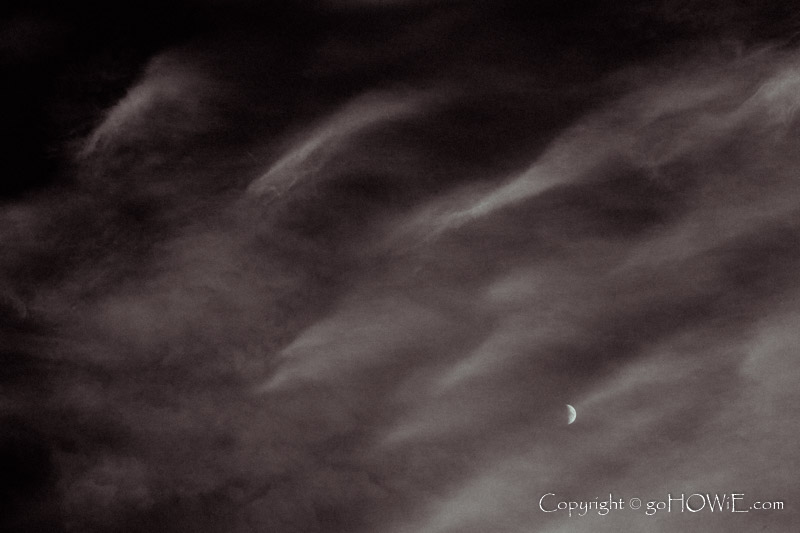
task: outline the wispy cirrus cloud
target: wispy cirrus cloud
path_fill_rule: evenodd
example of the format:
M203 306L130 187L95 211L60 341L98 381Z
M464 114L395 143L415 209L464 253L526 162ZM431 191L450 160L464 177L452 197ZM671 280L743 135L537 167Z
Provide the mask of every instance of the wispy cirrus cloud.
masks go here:
M35 510L53 531L381 531L412 532L687 530L724 531L744 527L791 528L795 512L739 516L614 514L571 517L538 509L542 494L587 501L613 494L652 500L676 492L743 492L754 498L791 500L794 494L796 382L792 354L798 290L798 234L795 87L797 51L765 46L712 54L701 46L681 60L669 55L627 64L576 90L573 72L543 74L510 51L493 71L500 81L484 83L481 70L504 43L438 69L389 68L386 77L312 68L325 56L314 39L280 71L276 53L257 65L237 57L237 45L251 51L264 42L219 40L216 46L190 46L158 56L85 140L73 182L3 207L0 233L5 249L0 299L9 395L2 404L5 456L18 459L20 475L0 487L10 495L6 523L22 531ZM341 85L308 104L302 99L321 90L320 79ZM564 423L567 402L579 411L574 425Z

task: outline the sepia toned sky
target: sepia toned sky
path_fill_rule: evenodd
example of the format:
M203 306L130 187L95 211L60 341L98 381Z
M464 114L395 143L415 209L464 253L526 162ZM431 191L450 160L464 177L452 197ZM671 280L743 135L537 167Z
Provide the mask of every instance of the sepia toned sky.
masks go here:
M19 532L446 533L791 531L798 527L800 286L800 18L780 2L631 1L541 2L328 0L271 3L198 1L168 4L81 2L69 9L39 2L8 5L0 20L0 61L7 77L0 92L5 149L0 174L0 529ZM738 508L749 512L646 512L648 504L684 494L742 495ZM624 509L569 515L557 502L595 502L623 498ZM752 510L755 502L782 502L783 510ZM567 403L575 407L578 419L567 425Z

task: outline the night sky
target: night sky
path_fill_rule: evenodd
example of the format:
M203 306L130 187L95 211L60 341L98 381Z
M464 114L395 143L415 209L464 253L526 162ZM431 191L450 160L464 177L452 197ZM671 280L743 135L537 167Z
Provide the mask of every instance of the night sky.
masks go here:
M122 2L4 2L0 16L0 127L4 147L0 161L0 531L27 533L532 533L796 531L800 526L800 43L800 11L781 1L288 0L279 2L205 0ZM744 496L733 511L645 512L649 502L706 493ZM557 502L595 502L623 498L626 507L607 513L556 510ZM752 510L756 502L780 502L784 509ZM567 425L567 403L577 410L576 422Z

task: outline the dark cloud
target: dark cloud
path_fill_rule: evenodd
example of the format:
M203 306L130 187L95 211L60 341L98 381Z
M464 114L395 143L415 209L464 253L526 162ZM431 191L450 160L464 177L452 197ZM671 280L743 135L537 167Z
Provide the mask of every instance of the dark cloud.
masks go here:
M519 2L293 2L272 6L246 2L190 2L168 8L122 4L122 14L86 3L73 14L52 7L12 7L0 39L3 60L18 76L2 98L20 135L10 145L0 213L0 388L0 525L10 531L450 532L791 529L796 523L797 372L793 354L798 307L797 90L800 72L789 16L755 3L633 2L618 6L540 3L530 19ZM587 501L609 493L653 499L701 490L786 501L786 511L741 515L616 513L575 518L540 512L537 499L547 492ZM567 402L579 411L575 424L564 424Z

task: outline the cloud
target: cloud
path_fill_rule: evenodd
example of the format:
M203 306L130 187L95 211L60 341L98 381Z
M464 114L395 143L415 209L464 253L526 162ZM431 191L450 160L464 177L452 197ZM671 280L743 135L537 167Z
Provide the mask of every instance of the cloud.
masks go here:
M1 355L12 371L0 377L12 393L2 404L3 423L17 431L6 458L27 446L38 451L21 473L42 472L26 494L51 510L47 518L59 527L87 531L423 531L430 532L675 530L722 531L765 524L789 530L797 514L749 515L737 523L711 515L675 516L618 513L577 518L542 513L536 502L545 493L590 501L609 493L655 499L675 492L714 491L790 501L795 493L796 378L792 363L800 257L794 144L796 51L762 46L747 53L661 57L620 68L583 90L590 94L573 107L573 73L535 73L524 55L493 70L502 82L481 84L483 62L458 61L443 69L397 69L383 77L338 71L302 76L320 58L319 39L262 87L276 54L265 65L228 59L262 41L216 41L159 54L85 141L74 181L2 208L3 245L0 331L10 340ZM3 520L15 527L36 505L18 497ZM567 427L564 404L575 405L579 419ZM325 93L320 80L344 85Z
M296 183L341 172L346 164L349 168L354 162L346 156L356 150L354 145L364 142L366 136L382 127L423 112L425 108L426 95L400 94L364 94L334 114L306 134L262 176L249 185L249 193L259 196L267 193L282 194ZM365 165L376 166L375 162L362 161Z

